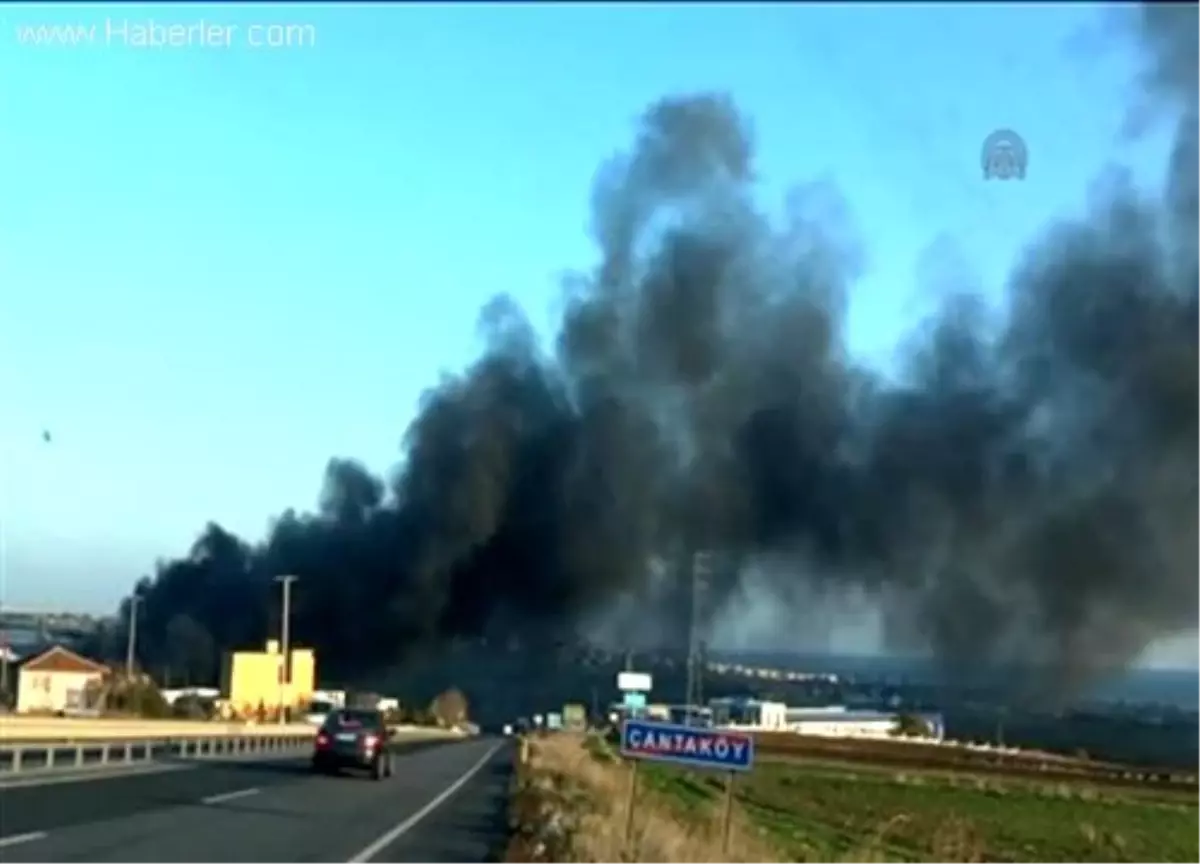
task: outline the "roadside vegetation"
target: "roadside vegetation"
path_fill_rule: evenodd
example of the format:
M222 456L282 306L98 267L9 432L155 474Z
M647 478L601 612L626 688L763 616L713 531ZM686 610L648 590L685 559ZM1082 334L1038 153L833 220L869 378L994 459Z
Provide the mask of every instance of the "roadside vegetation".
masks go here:
M232 711L221 699L192 693L179 694L173 701L168 701L162 690L150 676L139 672L129 677L122 671L114 671L101 679L89 684L85 696L86 705L94 706L85 716L120 719L216 721L254 720L261 723L278 722L279 706L261 702L256 711L239 713ZM453 687L438 694L427 707L399 704L385 712L388 724L438 727L448 729L464 727L469 724L469 703L462 691ZM298 721L309 712L309 704L302 703L288 713L291 719ZM63 711L28 712L30 716L62 716Z
M679 862L782 862L773 844L760 840L757 831L743 812L734 812L731 856L721 854L717 821L691 808L688 801L663 788L656 778L647 784L642 770L628 845L625 836L630 769L611 752L609 745L598 737L562 733L527 738L520 749L529 755L518 760L510 804L511 837L506 860L514 862L604 862L627 861Z
M996 775L960 770L865 765L827 760L764 757L753 772L738 779L730 857L721 856L718 832L724 780L721 776L656 765L641 765L632 843L623 843L628 769L602 739L557 735L531 740L530 758L519 769L512 803L514 832L509 861L759 861L1200 861L1195 789L1105 785L1082 777L1071 780L1041 778L1037 773Z

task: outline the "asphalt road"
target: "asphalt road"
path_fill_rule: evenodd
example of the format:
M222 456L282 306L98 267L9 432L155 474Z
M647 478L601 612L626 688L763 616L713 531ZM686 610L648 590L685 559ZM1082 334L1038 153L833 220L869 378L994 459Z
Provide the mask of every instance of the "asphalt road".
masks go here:
M506 832L505 805L512 756L504 739L480 738L457 742L418 742L396 745L395 776L378 782L357 774L329 777L311 774L307 757L256 762L224 761L173 764L167 770L124 776L91 776L77 781L0 789L0 860L6 862L352 862L458 862L497 860Z

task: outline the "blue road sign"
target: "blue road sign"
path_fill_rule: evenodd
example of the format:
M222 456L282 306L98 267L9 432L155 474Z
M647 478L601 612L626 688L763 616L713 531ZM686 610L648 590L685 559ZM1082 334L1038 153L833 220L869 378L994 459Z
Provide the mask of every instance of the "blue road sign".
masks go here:
M754 740L750 734L726 730L692 727L642 720L631 720L623 722L621 733L621 753L628 758L678 763L693 767L735 771L745 771L752 769L754 758Z

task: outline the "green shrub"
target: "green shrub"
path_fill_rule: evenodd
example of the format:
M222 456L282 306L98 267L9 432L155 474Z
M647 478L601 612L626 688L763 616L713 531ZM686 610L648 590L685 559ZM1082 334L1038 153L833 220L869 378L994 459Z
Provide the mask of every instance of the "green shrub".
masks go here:
M183 694L171 705L171 712L174 717L190 720L211 720L215 715L215 703L210 699L191 694Z
M107 711L120 714L133 715L150 719L163 719L173 716L172 708L154 683L149 678L141 677L130 680L120 677L110 681L104 694L103 703Z

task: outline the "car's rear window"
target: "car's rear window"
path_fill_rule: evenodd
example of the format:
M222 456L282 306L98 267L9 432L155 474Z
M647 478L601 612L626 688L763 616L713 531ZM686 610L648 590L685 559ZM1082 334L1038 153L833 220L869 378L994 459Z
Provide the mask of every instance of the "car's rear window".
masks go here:
M380 725L380 716L378 712L370 711L342 710L330 715L328 722L330 726L341 728L373 728Z

